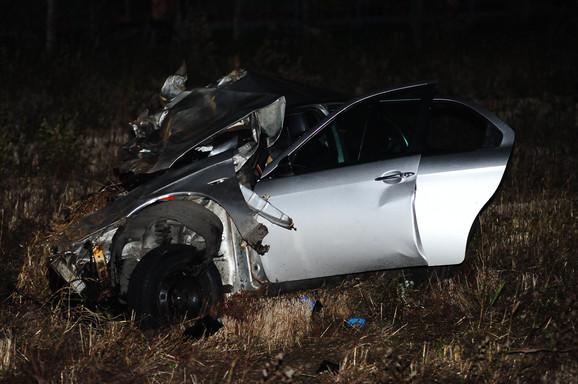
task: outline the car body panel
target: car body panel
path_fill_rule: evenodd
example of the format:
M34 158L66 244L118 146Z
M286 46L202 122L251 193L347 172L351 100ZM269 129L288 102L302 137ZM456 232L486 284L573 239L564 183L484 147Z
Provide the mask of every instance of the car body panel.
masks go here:
M221 134L233 124L255 112L260 125L268 139L269 146L274 143L279 134L286 104L291 107L313 101L337 101L343 98L341 94L241 70L235 71L206 87L184 90L185 75L179 73L168 77L163 87L163 97L167 103L154 113L145 113L132 124L137 137L124 146L123 159L119 169L122 174L151 174L170 168L190 150Z
M429 266L460 264L464 259L467 241L471 226L481 210L486 204L495 192L501 180L507 165L499 159L493 162L486 157L483 150L477 153L449 155L434 159L423 157L418 171L415 207L419 233L421 241L422 251Z
M263 257L263 267L272 281L279 282L307 279L354 272L425 265L435 266L457 264L463 261L467 241L473 221L495 192L504 174L514 139L513 131L494 115L483 108L459 99L435 99L436 102L455 103L472 110L498 129L502 135L500 144L494 148L486 148L470 152L431 156L400 157L382 162L384 175L396 172L413 174L411 182L383 189L381 198L370 181L371 177L363 171L372 167L366 164L316 173L262 181L255 187L258 193L267 195L274 204L294 218L298 231L302 228L304 233L287 234L274 227L266 241L272 245L271 251ZM292 153L327 126L335 116L356 104L391 94L399 96L399 90L387 91L361 98L346 106L296 142L266 170L266 175L274 175L274 170ZM426 91L432 84L424 83L405 88L408 93L422 91L422 101L429 104ZM416 129L428 130L427 124ZM424 150L422 141L419 152Z
M136 188L112 202L106 208L85 217L77 225L71 226L60 241L63 245L72 241L81 242L95 233L111 226L116 225L123 220L136 214L148 206L158 202L169 196L173 197L181 195L195 195L207 197L225 208L233 220L243 238L255 245L259 243L262 236L255 237L255 232L259 226L255 220L256 212L250 209L243 196L234 170L233 157L232 151L228 151L183 167L169 171L147 183Z
M342 274L426 264L419 250L419 234L416 227L414 207L416 177L418 170L420 155L413 155L301 175L268 179L282 162L299 149L313 137L321 132L343 113L359 105L377 100L396 100L407 97L421 101L420 115L416 120L415 132L422 130L434 84L425 82L386 90L356 99L340 108L316 127L304 135L268 166L261 181L255 187L256 192L267 196L278 208L292 216L296 224L297 233L287 233L271 227L267 240L272 246L268 254L263 257L263 266L270 281L279 282L309 279Z
M134 127L136 132L160 134L152 144L144 134L131 143L138 156L124 164L125 171L150 175L146 181L115 200L105 208L70 226L60 240L52 261L53 268L80 293L83 281L89 282L94 276L84 280L82 269L94 259L93 252L102 251L111 270L130 271L147 254L129 250L149 249L133 244L146 241L133 234L148 233L133 228L151 205L170 204L172 199L182 199L202 206L215 214L224 226L219 254L212 256L230 293L261 288L270 283L299 281L352 273L414 266L455 264L462 261L471 224L496 190L503 176L514 140L512 129L485 109L458 99L440 99L470 108L493 124L502 134L499 146L458 154L430 155L423 152L422 137L427 128L435 84L426 82L388 89L355 99L348 103L323 104L327 101L339 101L328 94L237 72L208 87L184 91L184 77L178 74L168 79L163 88L167 104L156 114L143 117ZM332 169L282 177L274 177L292 154L321 132L343 113L357 106L375 101L418 102L415 136L406 141L407 152L383 160L340 166ZM287 105L292 107L289 113L313 109L319 113L317 126L294 135L275 152L274 142L279 136ZM116 287L125 285L130 278L128 273L123 281L105 281L101 286ZM124 269L114 264L125 262L127 254L134 265ZM204 155L186 160L203 146ZM223 134L227 140L214 143Z
M276 102L282 102L279 96L267 94L261 94L233 91L217 88L201 88L183 92L156 114L145 118L141 118L140 125L150 123L151 127L146 129L147 134L143 134L142 138L137 137L125 147L123 162L120 167L121 173L148 174L153 173L170 168L176 161L193 148L215 136L220 134L230 126L248 116L253 112L266 107ZM281 115L280 122L284 119Z
M263 268L271 282L281 282L360 272L426 264L416 247L413 208L413 200L415 189L415 180L420 156L416 155L406 157L283 178L268 180L258 183L255 189L257 193L272 196L268 199L282 211L289 212L296 224L296 231L289 232L277 227L270 227L266 242L271 245L269 252L262 257ZM412 174L396 184L374 179L399 170Z
M430 156L422 156L419 167L417 179L417 190L415 204L417 223L423 253L430 266L459 264L463 261L468 237L472 224L482 209L486 205L497 189L503 177L509 158L514 140L514 131L493 114L478 105L458 99L435 99L439 101L444 101L458 104L479 114L500 131L502 135L501 143L495 148L479 149L471 152Z

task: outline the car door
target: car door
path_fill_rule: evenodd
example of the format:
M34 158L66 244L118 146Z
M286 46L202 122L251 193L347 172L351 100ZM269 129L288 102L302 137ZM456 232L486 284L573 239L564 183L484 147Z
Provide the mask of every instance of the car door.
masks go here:
M267 195L271 203L292 217L297 231L290 231L271 225L265 242L272 247L261 259L264 270L271 282L291 281L358 272L426 264L419 251L414 212L415 186L420 159L417 149L419 131L428 108L431 85L425 84L381 93L354 102L341 110L293 146L268 167L254 190L261 195Z
M422 253L430 266L458 264L463 261L470 229L477 216L495 192L504 174L514 141L514 133L512 129L490 112L479 106L460 100L436 99L433 103L428 126L422 150L422 155L418 171L415 209Z

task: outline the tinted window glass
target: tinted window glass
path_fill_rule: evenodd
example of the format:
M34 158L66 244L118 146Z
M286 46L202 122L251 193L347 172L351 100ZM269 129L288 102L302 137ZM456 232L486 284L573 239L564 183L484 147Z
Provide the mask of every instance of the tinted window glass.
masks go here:
M426 153L433 154L440 154L472 151L477 149L495 147L501 142L501 133L488 121L482 116L470 109L459 104L444 102L436 102L433 106L431 116L430 125L426 137Z
M286 149L304 134L304 133L313 128L318 124L323 117L319 111L313 110L307 110L303 111L289 113L285 118L283 129L279 138L271 150L272 154L277 155Z
M410 153L410 144L416 131L417 119L419 112L419 101L381 101L369 106L368 114L368 118L364 132L363 145L360 151L360 156L358 160L361 162L368 162L377 161Z
M312 138L292 156L292 163L295 174L298 174L330 169L352 163L359 152L362 135L362 131L367 115L365 106L361 106L347 111L338 116L332 123Z
M377 161L411 153L411 139L416 127L419 108L419 101L375 101L368 104L362 104L342 113L328 126L309 141L293 155L291 161L294 173L298 174L335 168L350 165Z

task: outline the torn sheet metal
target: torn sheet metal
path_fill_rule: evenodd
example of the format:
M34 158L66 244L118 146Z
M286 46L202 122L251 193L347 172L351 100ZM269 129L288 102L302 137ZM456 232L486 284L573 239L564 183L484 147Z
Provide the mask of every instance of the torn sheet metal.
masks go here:
M153 173L170 168L174 163L191 150L232 127L239 121L250 116L254 112L266 107L272 106L264 112L260 112L257 116L263 116L265 125L263 132L273 143L280 131L283 119L284 100L274 95L244 93L214 88L212 89L197 89L185 92L164 107L162 111L153 115L149 115L132 124L136 136L123 149L123 162L120 167L120 173L146 174ZM273 113L279 114L276 118Z
M161 99L165 102L169 101L173 99L182 93L186 90L186 83L187 79L186 66L184 62L174 75L169 76L165 81L161 89Z
M266 139L267 147L273 146L280 134L286 107L316 102L343 100L343 95L320 89L241 70L233 71L209 86L186 90L185 85L187 79L186 70L183 65L175 74L168 77L161 88L161 101L163 105L160 109L153 111L146 110L131 125L135 137L123 149L122 163L119 168L120 174L150 174L170 168L180 159L193 149L205 149L194 152L205 152L210 143L211 139L233 129L258 129L257 138L262 134Z
M242 185L240 185L241 191L249 207L259 214L260 216L277 225L286 229L294 229L294 224L292 219L273 205L268 200L263 198L256 193Z
M259 214L275 223L288 228L292 227L292 219L250 191L255 181L254 176L267 147L274 144L280 134L284 119L286 102L284 96L265 92L233 90L225 88L244 78L247 72L233 72L211 86L186 90L186 71L182 66L175 74L166 79L161 90L161 107L155 111L145 111L131 125L135 136L124 148L124 161L120 168L121 174L144 175L154 173L154 177L144 178L136 186L103 209L84 218L78 223L69 227L58 242L51 266L79 293L85 290L84 273L89 273L88 280L97 280L102 283L116 285L126 283L129 277L122 275L126 269L132 270L139 257L124 261L122 268L116 268L115 262L123 259L123 249L117 249L126 224L150 206L159 203L167 204L176 199L192 200L205 206L212 205L220 206L213 211L222 212L222 221L234 223L237 243L228 245L232 247L250 246L256 253L263 254L269 249L261 243L269 230L257 220ZM145 241L137 237L121 243L127 243ZM236 272L249 276L253 269ZM223 272L233 274L232 270Z
M88 263L95 263L96 275L101 282L109 280L114 284L123 279L123 270L107 272L100 268L104 263L115 264L109 260L122 259L122 247L119 251L114 247L119 241L117 235L132 217L137 217L149 207L159 203L170 205L175 198L194 198L207 199L220 206L236 227L239 243L229 245L233 247L239 247L241 242L250 246L256 253L263 254L269 249L261 243L268 232L267 227L256 220L257 215L261 214L259 208L263 208L263 216L275 219L279 224L290 225L292 221L287 215L266 204L261 207L255 205L251 198L252 206L247 203L241 190L242 186L237 178L233 161L233 151L229 150L177 169L170 170L116 199L105 208L82 219L78 224L70 226L59 240L51 266L80 294L86 288L81 271L85 270L84 266Z
M261 242L267 232L263 225L258 223L255 218L256 212L248 206L240 189L240 185L236 176L233 161L233 154L231 150L193 163L174 170L170 170L151 181L136 188L112 202L104 209L85 217L79 224L69 228L61 243L73 241L81 242L91 235L112 226L119 226L121 221L167 196L186 195L190 196L197 195L208 197L226 209L237 227L241 235L250 245L260 249Z

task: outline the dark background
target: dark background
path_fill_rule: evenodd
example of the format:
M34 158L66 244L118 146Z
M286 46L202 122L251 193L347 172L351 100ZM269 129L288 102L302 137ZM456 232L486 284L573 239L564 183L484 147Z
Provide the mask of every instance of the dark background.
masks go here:
M300 0L296 1L239 0L210 2L174 0L121 1L25 0L16 2L3 1L0 19L0 43L4 76L19 76L23 86L31 81L30 74L41 72L56 92L56 86L74 87L75 64L96 75L125 78L128 74L143 80L174 70L184 58L195 71L191 74L194 81L209 81L232 67L237 56L241 66L272 72L283 72L292 77L301 75L315 78L319 82L352 91L426 78L439 79L443 89L454 90L474 96L526 94L539 95L549 91L571 94L576 86L575 66L576 62L577 3L573 1L501 1L495 0L325 1ZM71 70L68 81L58 77L58 71ZM463 72L465 78L454 79ZM370 85L363 82L370 77Z
M235 1L133 0L0 0L0 382L94 382L145 381L163 374L187 378L191 371L210 382L259 380L263 367L281 350L300 375L297 382L310 382L320 361L327 359L350 364L339 373L343 382L513 382L570 382L578 376L576 323L578 168L578 75L578 1L420 0L395 1L341 0L239 0ZM274 310L272 329L292 318L296 305L291 298L241 302L247 319L229 320L230 332L196 345L184 340L177 326L160 338L146 338L128 322L117 322L77 307L80 320L70 327L70 310L52 306L45 276L48 248L64 224L103 205L115 194L113 169L120 145L128 140L129 124L159 91L164 79L186 60L190 86L202 86L240 67L354 95L409 82L437 79L441 94L471 98L493 111L516 131L516 145L500 189L480 217L481 232L470 241L464 264L454 277L417 287L408 286L406 279L383 279L381 273L334 289L307 293L322 300L325 307L298 345L274 346L251 317ZM357 333L341 324L348 315L366 317L369 326ZM365 364L351 366L352 352L361 344L368 345ZM6 341L12 342L13 354L6 359ZM331 374L318 381L333 382Z
M316 1L218 0L209 2L176 0L98 0L86 1L64 0L34 0L12 1L0 0L0 7L0 106L1 141L14 144L14 148L0 148L3 170L70 174L70 162L59 163L57 156L51 155L35 162L33 153L22 153L24 143L46 139L41 135L51 127L63 125L59 133L70 138L92 130L105 130L128 122L146 105L160 87L164 78L185 60L189 70L189 86L201 86L239 67L280 76L354 95L407 82L438 80L441 93L481 100L532 97L548 100L552 95L573 98L578 85L576 66L578 62L578 1L421 0L397 1Z

